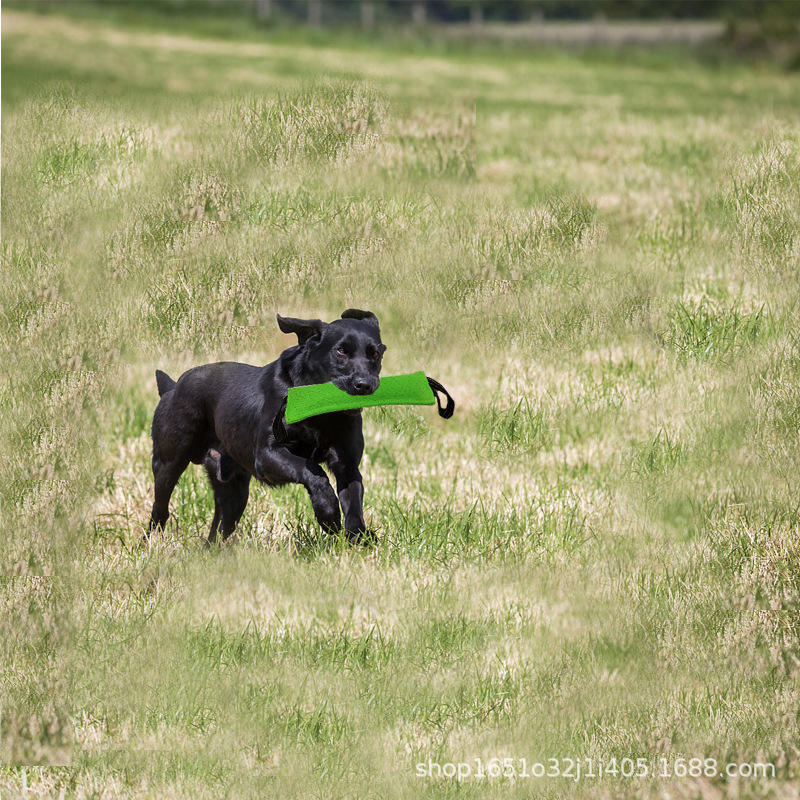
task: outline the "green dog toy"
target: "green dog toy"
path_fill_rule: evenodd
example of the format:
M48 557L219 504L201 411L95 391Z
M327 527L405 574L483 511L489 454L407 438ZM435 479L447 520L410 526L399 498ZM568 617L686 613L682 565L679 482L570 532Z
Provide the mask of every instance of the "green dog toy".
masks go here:
M309 385L289 388L285 407L276 416L273 428L277 441L285 441L286 433L282 418L285 409L285 424L294 424L310 417L333 412L376 406L395 405L433 405L436 401L440 416L447 419L453 415L455 405L453 399L443 386L420 371L413 374L384 377L380 382L378 389L370 395L352 395L340 389L332 383ZM442 403L439 394L446 396L446 404Z

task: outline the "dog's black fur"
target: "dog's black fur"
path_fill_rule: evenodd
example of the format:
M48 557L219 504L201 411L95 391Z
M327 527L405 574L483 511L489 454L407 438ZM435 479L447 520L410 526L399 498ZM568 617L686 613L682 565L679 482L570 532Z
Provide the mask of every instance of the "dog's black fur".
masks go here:
M160 370L155 373L161 399L155 411L152 426L155 497L148 532L166 526L169 500L176 483L190 462L205 465L213 490L216 509L207 542L214 542L219 532L225 540L235 529L247 504L251 477L273 486L299 482L307 489L317 521L329 533L341 530L340 503L344 518L344 530L349 540L362 543L369 539L363 517L363 486L359 466L364 447L361 410L345 411L316 416L286 427L286 442L276 441L272 426L291 386L331 382L352 395L370 394L378 388L383 351L377 317L370 312L350 308L333 322L277 317L281 331L298 335L298 344L285 350L277 360L263 367L231 362L209 364L188 370L176 382ZM336 480L336 493L321 465L326 462Z

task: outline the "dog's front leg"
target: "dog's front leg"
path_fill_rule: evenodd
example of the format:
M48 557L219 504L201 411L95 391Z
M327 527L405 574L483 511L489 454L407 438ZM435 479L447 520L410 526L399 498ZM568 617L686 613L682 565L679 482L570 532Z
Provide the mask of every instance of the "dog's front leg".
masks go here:
M325 472L317 463L294 454L284 447L267 446L259 449L255 461L255 478L270 484L297 483L303 485L308 492L316 519L325 532L338 532L341 528L341 517L338 499Z
M361 542L365 539L366 529L363 514L363 488L362 477L358 469L354 467L347 467L339 463L335 462L330 465L336 479L338 496L344 516L345 528L348 538L355 542Z

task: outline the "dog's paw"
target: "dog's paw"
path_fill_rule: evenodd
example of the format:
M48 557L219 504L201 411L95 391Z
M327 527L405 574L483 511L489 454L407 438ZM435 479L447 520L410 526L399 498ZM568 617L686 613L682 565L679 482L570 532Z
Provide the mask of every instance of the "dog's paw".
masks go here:
M366 547L373 547L377 545L378 541L377 533L371 529L366 529L361 531L346 531L346 535L348 540L351 544Z

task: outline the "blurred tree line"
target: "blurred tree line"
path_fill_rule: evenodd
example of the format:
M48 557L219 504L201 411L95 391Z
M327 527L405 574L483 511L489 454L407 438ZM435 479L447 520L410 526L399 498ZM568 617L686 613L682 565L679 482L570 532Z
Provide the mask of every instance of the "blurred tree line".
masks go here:
M728 57L753 62L767 61L791 70L800 70L800 0L3 0L4 7L22 7L46 13L59 9L83 16L96 14L128 21L150 19L169 20L184 29L217 34L221 31L245 33L272 27L286 29L307 25L317 30L360 27L395 36L400 29L446 32L448 24L470 26L476 37L491 36L494 23L525 25L534 37L537 25L548 22L592 22L596 32L593 42L602 45L606 21L715 21L724 22L720 36L704 40L703 56L713 61Z
M516 23L548 20L627 19L706 19L766 21L787 21L800 19L800 0L137 0L136 4L140 9L179 15L229 15L253 16L263 22L275 20L308 22L313 25L330 24L361 24L365 26L381 23L418 23L499 22ZM87 0L98 5L109 6L125 6L130 0Z

